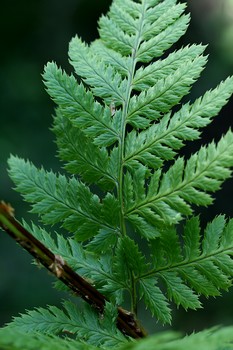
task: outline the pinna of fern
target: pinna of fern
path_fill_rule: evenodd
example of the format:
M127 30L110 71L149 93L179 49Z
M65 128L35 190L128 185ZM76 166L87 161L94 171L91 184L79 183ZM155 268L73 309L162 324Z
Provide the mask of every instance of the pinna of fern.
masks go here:
M159 59L186 31L190 16L184 13L185 5L172 0L114 0L107 15L101 17L99 21L99 38L88 46L77 36L71 40L69 51L70 61L79 80L65 72L52 62L47 64L43 77L48 93L57 105L53 129L57 139L58 154L71 177L39 169L29 162L12 156L9 161L9 173L18 191L32 204L32 212L38 214L45 225L58 223L73 236L68 243L55 247L60 255L72 260L72 266L96 285L113 303L120 304L124 302L125 291L130 294L132 311L136 312L138 302L142 299L153 315L164 323L171 322L170 300L186 308L200 308L199 295L215 296L220 294L220 289L226 290L231 286L233 237L232 220L228 221L222 216L217 217L207 226L203 238L197 217L192 217L193 205L208 206L214 201L210 193L217 191L225 179L230 177L233 164L233 134L230 129L218 143L211 142L186 159L176 155L185 143L199 138L203 127L208 125L228 100L233 91L233 77L229 78L191 103L187 102L174 111L173 107L179 105L183 97L187 95L207 63L203 45L190 45L170 53L164 59ZM145 257L134 239L137 233L145 240L151 253L151 262ZM175 226L183 219L187 219L181 240ZM46 244L51 243L50 236L46 231L40 238ZM81 255L75 259L71 244L76 244ZM36 236L39 231L34 225L31 230ZM162 292L160 282L166 286L166 293ZM166 172L163 166L170 162ZM30 321L32 325L36 310ZM38 331L35 324L34 331Z

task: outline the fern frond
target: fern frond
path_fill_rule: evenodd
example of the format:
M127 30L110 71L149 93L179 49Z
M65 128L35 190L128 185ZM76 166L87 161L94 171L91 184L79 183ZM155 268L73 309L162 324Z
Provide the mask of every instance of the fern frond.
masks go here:
M125 7L124 10L121 6L117 6L117 3L113 3L110 8L109 16L102 16L99 20L99 32L101 40L104 44L106 46L113 49L121 54L121 55L126 56L130 55L134 46L135 38L135 34L137 30L137 26L135 22L136 19L134 15L133 17ZM124 19L127 15L127 21L133 22L133 26L130 30L129 33L125 31L125 27L129 25L124 23ZM117 11L118 16L114 16L114 11ZM130 5L135 5L133 1L130 1Z
M98 25L102 28L103 23L101 22L108 20L110 24L111 23L116 25L117 27L121 29L125 36L126 33L131 36L132 36L136 33L138 28L133 15L132 17L132 12L129 13L129 8L127 8L127 5L132 4L132 0L131 2L127 4L123 7L121 6L122 2L121 3L119 7L119 3L115 2L112 3L109 15L107 19L103 16L100 20Z
M102 321L98 316L89 306L85 306L82 311L76 305L66 300L63 304L63 310L55 306L49 306L46 308L39 308L27 312L27 314L21 314L20 317L15 317L8 327L24 333L59 334L66 334L74 336L78 339L84 341L89 344L99 346L103 348L112 347L127 342L127 340L119 330L117 330L116 325L114 328L114 323L104 322L105 314ZM110 317L111 310L108 306L105 311L106 317ZM112 314L112 319L117 316L117 311L114 316Z
M169 54L163 59L155 60L174 44L186 31L189 21L189 15L183 14L186 6L174 0L114 0L107 15L102 16L99 21L100 38L88 45L76 36L71 42L69 48L69 59L79 79L65 73L54 63L47 64L43 77L48 92L57 106L53 130L56 135L60 158L65 164L65 170L76 176L69 177L39 169L29 162L12 156L9 161L9 173L17 189L32 206L32 212L37 213L46 225L59 224L74 236L66 238L59 234L53 235L33 224L30 229L36 238L52 251L52 262L56 263L56 254L75 271L83 277L82 282L89 281L88 286L101 295L101 310L106 300L105 313L100 317L87 305L81 312L75 304L65 301L61 310L57 307L39 308L18 317L6 328L6 343L15 345L15 338L9 343L7 334L12 331L19 332L23 339L28 339L30 333L41 335L42 339L49 339L47 333L58 335L50 339L62 339L61 346L77 344L77 350L82 341L93 349L119 346L123 349L139 349L141 344L129 343L124 333L137 338L146 335L133 315L137 313L137 304L142 300L153 316L164 323L171 323L171 303L187 308L196 309L201 307L199 296L217 296L232 285L233 269L233 219L227 222L224 216L218 216L201 232L198 217L189 218L184 226L183 234L177 231L176 224L193 213L193 205L207 206L214 202L211 194L220 188L224 180L230 177L233 164L233 134L230 130L216 145L214 141L186 159L175 156L186 141L198 139L202 128L208 125L233 93L233 77L229 78L193 102L184 103L179 110L171 111L190 90L204 68L208 57L203 55L205 47L201 45L191 45ZM206 344L201 333L175 341L176 335L170 333L163 338L160 334L153 339L153 346L157 342L156 350L168 349L186 344L190 349L200 341L200 347ZM128 223L141 235L151 259L143 253ZM227 347L232 339L227 329L216 331ZM87 295L85 288L82 297L95 308L95 294ZM132 314L118 306L130 301ZM80 341L65 341L61 337L66 333ZM212 345L213 333L203 333L210 341L210 349L215 349ZM153 348L149 338L141 348ZM128 328L134 327L133 332L126 333ZM24 221L24 227L29 227Z
M117 232L118 229L111 226L102 215L102 211L104 206L103 201L102 205L98 196L91 193L90 189L81 182L74 178L68 179L62 175L56 175L52 172L46 172L43 168L38 169L32 164L16 157L10 157L9 162L10 169L9 173L16 186L16 189L24 196L25 200L32 203L32 212L40 215L44 223L51 224L61 222L63 227L70 232L74 233L77 239L82 240L86 240L93 236L102 228L112 231Z
M152 86L160 79L165 78L170 74L174 73L178 69L188 62L192 61L203 53L205 46L201 45L190 45L192 46L187 46L174 52L170 53L167 58L161 59L154 62L144 67L140 67L135 73L133 80L133 89L135 90L142 91Z
M48 63L43 74L44 82L47 88L47 90L52 99L58 104L62 114L68 119L72 121L75 125L83 130L87 136L95 138L94 143L102 145L100 146L110 145L119 139L117 128L116 118L112 119L111 112L109 107L103 108L99 102L95 101L91 92L86 90L82 83L78 84L74 76L68 76L67 74L57 67L56 63Z
M140 129L149 125L150 121L158 119L162 114L167 112L175 105L189 92L191 86L198 78L206 63L206 56L200 56L186 63L185 67L179 68L173 73L164 78L157 81L154 86L142 91L138 96L133 96L130 101L127 118L127 122L133 126Z
M233 77L229 77L225 81L220 83L214 90L207 91L202 97L195 100L193 104L188 103L183 105L180 110L173 115L167 114L160 120L160 122L151 126L146 130L138 133L134 130L129 133L126 138L126 144L125 161L126 165L134 167L138 161L152 168L158 168L162 165L164 160L169 160L174 158L177 150L184 146L183 141L199 139L200 133L199 129L204 127L210 123L213 117L217 115L222 107L225 105L233 92Z
M114 1L107 16L102 16L99 21L99 30L100 38L106 46L119 52L124 56L130 55L136 46L135 60L142 62L148 62L162 54L185 33L189 20L189 15L180 15L183 13L185 6L180 4L175 5L174 1L165 1L161 4L148 1L138 4L133 1L130 1L123 5L122 2ZM166 14L170 20L161 22L158 17L161 12ZM134 22L133 26L128 30L128 24L124 24ZM144 25L140 26L143 18ZM171 11L171 5L174 5Z
M144 278L139 280L139 288L140 298L144 301L146 308L148 308L153 316L156 316L163 324L166 323L171 324L171 310L167 299L161 291L161 289L156 285L157 283L150 278L146 279L147 278Z
M182 305L182 307L195 309L202 307L199 298L200 293L205 296L216 296L220 295L220 289L227 290L232 285L233 267L232 257L233 247L233 219L227 223L223 215L215 218L212 222L208 224L203 235L201 231L198 218L194 217L188 220L184 228L183 237L181 242L179 236L173 227L168 228L163 230L160 237L151 242L151 250L154 268L139 279L139 283L141 290L141 294L144 299L145 304L150 308L151 312L164 322L169 322L170 312L167 306L168 300L173 300L177 306ZM160 288L153 286L160 281L166 286L166 299ZM165 311L161 315L161 309Z
M91 49L97 53L102 58L105 63L105 64L109 64L115 68L117 72L123 76L123 77L127 77L127 76L130 71L130 67L131 61L129 57L123 57L119 52L115 51L112 49L105 46L99 38L92 43L91 44Z
M105 99L106 103L110 103L113 101L118 104L122 104L124 100L124 93L126 89L127 80L123 80L121 75L114 70L114 68L109 65L106 65L102 60L100 56L96 55L94 51L92 51L90 47L88 47L76 36L71 40L69 48L69 53L70 61L74 68L77 75L83 78L85 83L91 86L92 90L95 95Z
M94 183L105 189L113 188L117 181L117 167L114 168L115 173L111 173L109 167L110 159L106 148L102 147L100 148L94 144L93 144L91 139L86 137L83 131L74 126L74 125L57 110L57 114L54 120L54 125L53 130L56 135L59 156L62 161L66 161L65 168L67 170L72 174L79 175L84 182Z
M167 224L178 223L181 219L183 215L190 215L192 212L191 203L199 205L206 206L212 203L213 199L207 192L214 192L219 189L223 181L231 176L231 172L229 168L233 166L232 151L233 153L233 133L229 130L228 133L219 141L217 145L213 142L206 147L201 147L200 151L191 156L189 160L185 163L184 158L178 158L165 174L162 176L160 170L154 172L150 179L149 185L143 184L140 188L141 197L139 200L132 186L125 188L125 192L131 192L131 201L127 205L125 213L126 218L137 228L138 228L143 235L147 237L147 233L143 233L137 222L143 223L146 219L149 224L154 223L158 225L160 223ZM131 183L135 181L135 176L128 175L131 179ZM143 173L140 174L142 184L144 178ZM138 170L135 174L140 172Z
M125 346L120 347L120 350L140 350L144 349L151 350L157 349L158 350L175 350L173 349L182 350L197 350L229 350L233 349L233 344L232 346L233 338L233 326L227 327L215 327L197 333L193 333L184 337L177 333L169 331L157 333L156 335L149 337L138 342L129 344Z
M161 2L156 6L155 6L148 8L144 26L142 32L142 37L145 42L153 38L157 35L162 32L168 27L172 25L180 18L183 13L186 6L185 4L176 4L177 1L171 0Z
M138 51L137 57L137 61L149 63L153 58L161 56L164 52L168 49L178 40L183 36L187 29L190 19L189 15L184 15L179 18L173 23L164 29L164 30L154 37L142 43Z

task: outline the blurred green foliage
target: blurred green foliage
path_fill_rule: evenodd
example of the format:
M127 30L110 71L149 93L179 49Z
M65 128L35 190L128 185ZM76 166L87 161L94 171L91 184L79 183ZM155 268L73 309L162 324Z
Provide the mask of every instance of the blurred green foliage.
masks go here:
M70 68L67 55L68 42L76 33L88 42L97 38L97 20L101 13L106 12L112 0L45 0L33 1L25 0L19 1L1 2L0 23L1 28L0 105L0 118L1 122L0 137L0 182L1 198L12 203L16 210L16 217L32 218L27 213L29 208L12 189L12 185L7 175L7 159L11 153L31 160L38 166L42 165L47 169L52 168L56 170L59 168L53 136L49 128L52 122L53 105L44 89L41 76L44 64L53 60L69 72ZM201 78L195 85L189 98L193 99L204 93L206 89L213 88L228 75L233 74L233 0L190 0L188 9L192 17L191 25L186 36L178 43L177 47L193 42L209 44L207 51L210 55L208 65ZM0 325L10 320L11 316L35 306L58 303L60 296L51 286L52 279L44 269L40 270L31 264L31 257L1 232L0 249ZM186 312L182 310L176 313L174 328L185 331L196 330L217 324L233 324L233 291L221 298L204 301L206 307L200 312ZM233 216L233 179L225 183L222 191L217 194L215 203L210 209L202 211L202 220L204 224L218 213L225 213L229 216ZM233 99L223 110L220 115L203 134L204 142L221 136L232 123L233 107ZM195 143L187 151L192 153L200 143Z

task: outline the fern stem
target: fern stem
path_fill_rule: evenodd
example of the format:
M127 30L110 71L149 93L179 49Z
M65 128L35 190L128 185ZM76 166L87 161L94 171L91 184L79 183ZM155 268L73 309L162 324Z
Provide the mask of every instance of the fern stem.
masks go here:
M132 286L131 295L131 310L134 315L137 316L137 298L136 283L136 279L134 274L132 271L131 276L131 288Z
M131 68L128 72L128 82L122 111L121 132L121 138L119 144L119 154L120 162L118 182L119 183L118 192L118 197L121 209L120 214L120 226L122 234L126 235L125 217L124 204L124 199L123 188L124 184L123 181L124 177L125 155L125 141L128 111L129 104L132 92L133 80L135 73L137 61L137 52L141 42L141 35L144 18L145 13L146 9L146 5L144 1L143 8L139 29L136 36L135 41L135 46L132 50L131 59ZM137 313L137 300L136 279L132 271L131 276L131 310L136 317Z
M135 41L135 46L132 50L131 59L131 68L128 72L128 82L122 112L121 130L120 134L119 151L120 156L119 157L120 165L119 170L118 181L119 185L118 190L118 197L121 209L120 214L120 226L122 234L126 235L125 217L124 206L123 183L124 174L125 156L125 140L127 120L128 114L128 110L132 89L133 78L135 73L137 61L136 56L137 56L137 52L141 42L141 35L144 18L146 6L144 1L143 8L139 29L136 36Z

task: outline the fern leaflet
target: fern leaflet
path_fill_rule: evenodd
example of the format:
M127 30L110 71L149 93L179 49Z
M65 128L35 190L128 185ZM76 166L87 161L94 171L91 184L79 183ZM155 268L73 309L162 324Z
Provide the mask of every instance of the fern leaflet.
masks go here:
M17 186L17 190L24 194L25 199L33 203L32 212L40 214L45 224L53 224L58 222L62 222L62 226L69 231L74 233L78 239L83 240L87 239L93 236L102 228L109 231L118 231L117 225L114 229L111 223L106 222L101 213L103 210L105 214L109 210L104 207L105 200L101 205L98 195L93 195L85 184L74 178L68 179L63 175L56 176L53 172L47 172L43 169L37 170L35 166L30 163L16 157L12 157L8 160L11 167L11 176L14 180ZM107 195L106 200L112 200L116 204L115 197ZM114 219L114 214L109 217ZM17 171L20 167L20 172ZM116 205L115 210L117 210Z
M216 296L220 295L220 289L227 290L231 285L232 270L233 266L232 260L233 248L233 223L232 219L226 224L225 216L218 216L211 223L207 225L204 235L202 235L197 217L188 220L185 226L183 234L183 245L179 239L179 235L173 227L168 228L163 230L160 238L151 242L151 251L153 258L153 268L142 276L139 282L142 294L146 295L146 291L150 296L150 300L156 300L164 297L163 293L156 288L153 295L152 280L152 276L155 282L162 281L166 287L168 300L173 300L177 305L181 304L185 308L190 308L195 309L201 306L198 295L212 296ZM151 304L154 313L164 321L169 321L170 313L168 309L161 316L156 305ZM147 304L150 302L145 300Z
M125 216L136 228L138 227L142 235L151 238L152 234L143 230L143 224L147 225L156 224L168 224L178 223L181 219L182 215L189 215L193 212L189 203L206 206L212 203L213 199L206 191L213 192L219 189L223 181L231 176L231 172L228 168L233 165L231 154L233 150L233 135L230 130L219 142L216 146L214 142L205 147L204 146L187 160L186 165L183 158L178 158L165 174L161 174L160 170L155 171L150 178L148 186L145 181L145 172L142 166L137 170L133 176L128 173L125 192L127 191L130 198L127 202ZM140 199L136 193L138 185L140 189ZM128 186L128 182L135 185ZM141 224L142 228L137 224Z

